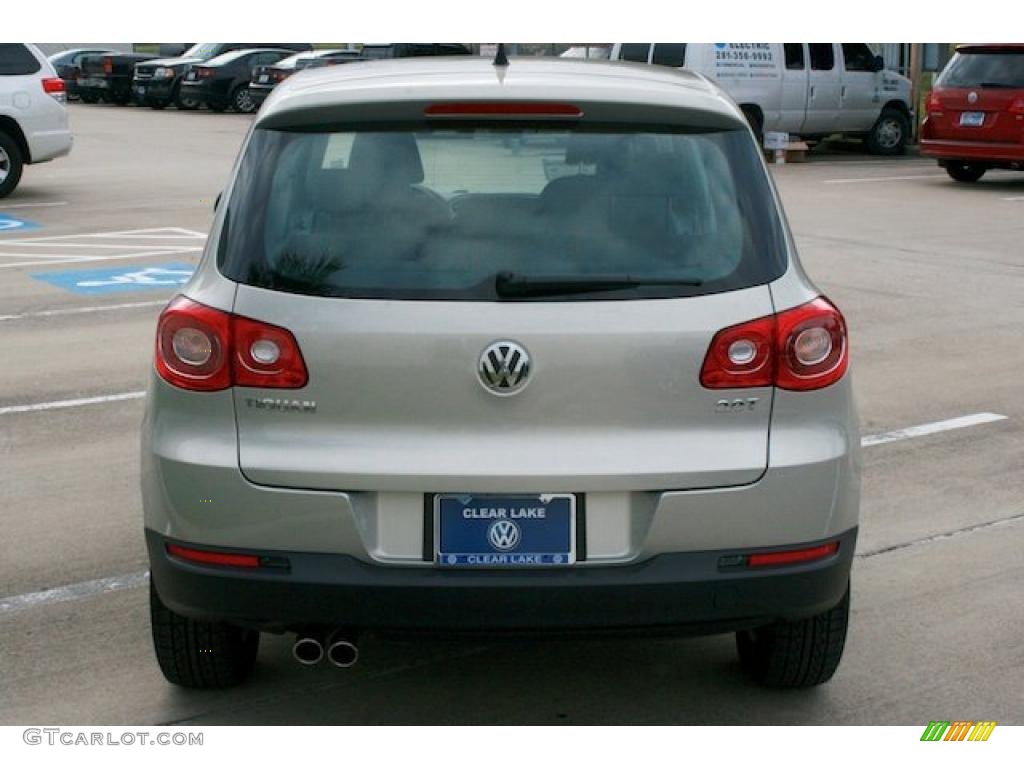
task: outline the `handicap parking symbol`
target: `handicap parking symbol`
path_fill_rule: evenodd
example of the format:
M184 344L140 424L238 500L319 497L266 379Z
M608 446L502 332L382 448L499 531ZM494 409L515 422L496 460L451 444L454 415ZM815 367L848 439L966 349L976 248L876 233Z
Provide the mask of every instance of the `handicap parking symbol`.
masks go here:
M17 218L8 214L0 213L0 235L4 234L17 233L41 229L37 223Z
M188 283L195 269L192 265L176 263L151 266L124 265L114 268L37 273L30 275L35 279L43 281L72 292L82 294L100 294L118 292L132 292L142 290L165 290Z

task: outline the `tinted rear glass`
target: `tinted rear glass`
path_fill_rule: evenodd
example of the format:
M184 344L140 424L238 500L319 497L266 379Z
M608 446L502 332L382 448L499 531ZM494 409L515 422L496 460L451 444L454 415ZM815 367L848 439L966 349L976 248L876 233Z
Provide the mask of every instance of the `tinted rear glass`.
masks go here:
M0 43L0 75L29 75L40 71L41 66L32 53L21 43Z
M421 126L414 130L299 132L259 129L253 132L232 191L218 257L223 273L236 281L266 288L320 296L487 301L501 298L495 282L503 272L530 279L592 279L612 275L660 283L609 292L578 292L574 300L695 295L738 289L774 280L785 268L784 244L763 166L748 131L678 132L540 127L489 124L455 130ZM674 279L696 285L665 285Z
M952 59L936 84L945 87L981 87L987 85L994 87L1007 87L1024 88L1024 50L1016 52L960 52Z

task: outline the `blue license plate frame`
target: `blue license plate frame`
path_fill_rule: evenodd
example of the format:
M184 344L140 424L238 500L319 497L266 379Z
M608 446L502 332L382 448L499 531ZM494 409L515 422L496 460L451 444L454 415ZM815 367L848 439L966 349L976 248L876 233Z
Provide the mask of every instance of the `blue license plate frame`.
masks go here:
M509 569L565 567L577 563L577 515L582 503L576 493L520 493L516 494L442 493L433 496L433 558L436 565L454 568L490 568Z

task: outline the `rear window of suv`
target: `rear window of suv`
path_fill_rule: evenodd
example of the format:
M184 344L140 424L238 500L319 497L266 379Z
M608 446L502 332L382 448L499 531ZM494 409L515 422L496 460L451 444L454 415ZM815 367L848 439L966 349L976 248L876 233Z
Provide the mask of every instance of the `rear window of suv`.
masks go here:
M956 88L1000 87L1024 88L1024 48L1014 51L1002 49L986 50L971 50L958 52L950 62L936 83L937 86Z
M504 275L527 281L629 281L630 288L588 291L577 286L561 297L573 300L683 296L734 290L772 281L785 271L785 247L769 184L755 146L745 130L679 131L515 125L490 123L458 127L419 126L314 132L255 129L239 167L218 252L221 271L232 280L264 288L320 296L368 298L492 301L509 297L499 288ZM558 290L547 290L542 298L558 296Z
M40 71L41 67L39 62L29 49L25 45L17 43L0 43L0 75L30 75Z

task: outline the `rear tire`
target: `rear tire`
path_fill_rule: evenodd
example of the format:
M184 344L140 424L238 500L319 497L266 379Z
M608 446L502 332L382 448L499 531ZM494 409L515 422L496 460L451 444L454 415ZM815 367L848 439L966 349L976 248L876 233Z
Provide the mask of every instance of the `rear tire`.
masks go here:
M0 131L0 178L0 199L4 198L13 192L20 182L24 164L24 160L18 144L13 137Z
M953 179L959 182L966 183L971 183L976 182L981 179L988 169L975 163L963 162L949 162L945 167L947 174Z
M164 677L171 683L188 688L205 689L220 689L236 686L248 677L255 665L260 636L258 632L244 629L226 623L200 621L179 615L165 606L160 599L151 580L150 585L150 607L152 633L156 657Z
M180 92L175 96L175 104L178 109L184 111L191 111L199 109L202 105L200 101L188 96L182 96Z
M251 114L257 111L257 107L252 98L250 90L247 86L243 85L237 87L232 93L230 101L232 106L236 112L243 114Z
M737 648L742 668L759 684L774 688L804 688L816 686L828 681L837 669L843 653L849 617L850 591L848 586L842 600L834 607L820 614L799 621L779 621L766 627L737 633Z
M878 119L865 138L866 147L871 154L886 156L894 156L904 154L910 133L910 123L906 115L899 109L890 107L883 109Z

